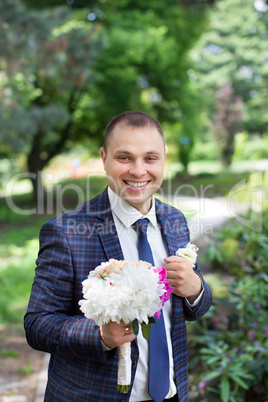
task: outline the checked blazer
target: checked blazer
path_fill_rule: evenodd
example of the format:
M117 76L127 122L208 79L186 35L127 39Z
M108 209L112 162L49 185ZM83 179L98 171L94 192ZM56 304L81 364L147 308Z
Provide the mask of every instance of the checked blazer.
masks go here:
M111 258L124 259L113 220L106 188L101 194L72 211L50 220L40 230L40 248L37 260L36 272L24 324L28 343L32 348L51 353L45 398L45 402L128 401L130 393L124 395L117 391L117 366L118 362L117 347L109 351L103 351L98 327L93 321L85 318L79 308L78 302L82 297L82 282L95 267ZM209 286L203 281L204 291L201 301L194 309L189 308L184 299L172 294L172 337L175 377L175 381L180 402L188 402L188 357L185 320L196 320L206 313L211 303L211 292ZM175 251L189 242L189 231L184 215L175 208L156 200L156 212L158 221L162 229L170 255L174 255ZM134 379L139 352L136 341L131 343L132 373L131 387ZM195 270L201 275L199 268L196 264Z

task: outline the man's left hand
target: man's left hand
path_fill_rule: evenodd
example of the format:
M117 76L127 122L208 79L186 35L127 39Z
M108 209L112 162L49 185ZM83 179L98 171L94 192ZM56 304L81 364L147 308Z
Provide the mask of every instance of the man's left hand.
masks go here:
M192 304L199 295L202 289L202 285L201 278L196 274L191 265L191 263L184 258L176 256L171 256L164 259L166 263L165 267L167 272L167 278L170 284L174 289L173 293L181 297L186 297L191 304Z

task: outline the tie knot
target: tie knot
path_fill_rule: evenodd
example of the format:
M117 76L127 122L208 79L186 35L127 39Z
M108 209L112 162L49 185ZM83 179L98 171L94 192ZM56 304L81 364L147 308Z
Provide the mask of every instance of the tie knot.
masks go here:
M144 233L142 234L147 234L147 229L149 222L150 221L146 218L142 219L140 219L135 222L132 226L136 231L139 234Z

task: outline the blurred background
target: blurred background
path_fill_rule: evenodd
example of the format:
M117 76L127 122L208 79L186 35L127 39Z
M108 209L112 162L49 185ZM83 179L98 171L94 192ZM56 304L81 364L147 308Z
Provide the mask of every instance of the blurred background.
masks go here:
M157 196L183 210L188 219L193 239L199 248L200 265L213 290L214 302L210 311L200 322L188 324L190 361L190 401L268 401L268 365L268 207L267 198L268 176L268 4L266 0L78 0L2 0L0 6L0 259L0 401L35 402L44 354L32 350L26 345L22 323L33 279L40 226L51 217L67 211L102 191L107 185L98 152L103 142L106 125L112 117L126 110L141 110L157 117L164 129L168 148L164 182Z

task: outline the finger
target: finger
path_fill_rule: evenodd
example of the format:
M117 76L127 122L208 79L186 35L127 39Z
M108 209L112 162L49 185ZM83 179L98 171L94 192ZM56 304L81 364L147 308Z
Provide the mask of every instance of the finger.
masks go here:
M169 262L180 262L185 260L185 258L173 255L171 256L167 256L169 257L164 258L164 261Z
M165 268L166 268L166 273L174 271L179 272L182 270L183 270L187 267L185 267L186 264L182 262L183 263L170 263L166 264Z
M165 266L167 274L172 271L176 271L180 269L178 265L179 264L170 263L169 264L165 264L167 265Z
M127 326L125 327L124 328L124 336L132 335L133 333L133 328L128 326Z
M168 270L167 273L167 277L168 281L170 279L176 279L174 278L178 277L178 275L177 270Z
M132 323L125 324L125 322L123 326L124 333L125 335L132 334L133 334L133 327Z

